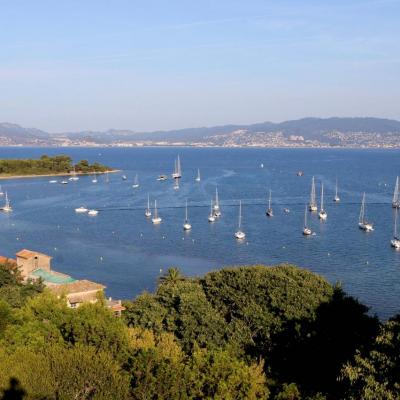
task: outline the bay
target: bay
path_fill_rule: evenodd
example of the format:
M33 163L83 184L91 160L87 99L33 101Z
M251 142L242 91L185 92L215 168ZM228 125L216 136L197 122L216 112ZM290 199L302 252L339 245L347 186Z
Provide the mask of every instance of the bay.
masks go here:
M95 185L88 176L66 185L49 184L50 177L5 180L0 182L11 198L13 210L10 214L0 213L0 254L11 257L23 247L46 253L53 257L53 268L77 278L97 281L107 285L107 295L117 298L131 298L145 290L153 290L159 276L171 266L178 266L186 275L195 276L228 265L293 263L323 275L332 283L340 282L345 290L367 305L382 318L387 318L400 310L400 252L389 247L393 231L393 211L391 204L396 175L400 174L400 150L372 149L321 149L169 148L0 148L0 158L36 158L42 155L68 154L76 161L87 159L91 162L98 161L122 171L109 176L109 184L101 175ZM311 237L302 237L304 205L308 202L312 175L316 178L318 200L322 181L324 185L327 222L319 222L317 215L309 215L309 223L316 234ZM368 219L374 223L376 231L366 234L357 227L361 196L366 191ZM179 191L174 190L172 179L162 182L155 180L159 174L171 174L178 153L181 159L183 174ZM144 216L148 193L152 201L156 199L163 222L155 227ZM221 200L222 218L212 225L207 220L211 200L217 186ZM243 201L243 228L247 235L245 241L239 242L232 237L237 226L239 200ZM100 210L97 218L75 213L74 209L82 205ZM187 198L189 206L189 217L193 227L189 233L183 233L184 205ZM273 218L265 217L268 189L272 191ZM333 203L336 177L339 183L340 204ZM139 176L140 188L132 188L135 173ZM195 182L198 167L201 172L202 182ZM304 177L295 175L298 170L304 170ZM283 208L289 208L291 213L284 213ZM121 179L122 173L128 177L126 181Z

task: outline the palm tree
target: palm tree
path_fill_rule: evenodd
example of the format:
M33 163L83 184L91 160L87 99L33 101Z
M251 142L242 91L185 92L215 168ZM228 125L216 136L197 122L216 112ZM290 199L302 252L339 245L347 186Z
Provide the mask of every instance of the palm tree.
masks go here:
M160 277L159 280L160 284L176 284L176 283L185 279L179 269L175 267L172 267L168 269L167 273Z

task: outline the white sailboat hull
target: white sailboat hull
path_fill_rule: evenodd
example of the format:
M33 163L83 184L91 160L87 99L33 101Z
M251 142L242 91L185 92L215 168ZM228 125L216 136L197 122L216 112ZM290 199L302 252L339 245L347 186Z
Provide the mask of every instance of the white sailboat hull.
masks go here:
M235 233L235 238L241 240L245 238L246 236L244 232L239 230L236 232Z
M396 249L400 249L400 239L394 238L391 241L391 246Z
M324 220L328 219L327 218L327 213L324 211L320 211L318 217L319 215L319 219Z
M366 232L370 232L374 230L373 225L371 223L367 223L359 222L359 224L358 224L360 229L366 231Z
M187 223L183 224L183 230L186 231L191 230L192 228L191 224Z

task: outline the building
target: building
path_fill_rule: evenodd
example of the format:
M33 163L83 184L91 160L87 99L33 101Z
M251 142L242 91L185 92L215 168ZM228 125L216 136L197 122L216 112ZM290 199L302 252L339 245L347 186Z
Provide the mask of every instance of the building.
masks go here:
M105 286L101 284L87 280L78 280L66 274L61 273L51 269L51 263L52 257L42 253L24 249L16 253L16 260L0 256L0 263L5 263L16 264L24 281L41 279L46 287L58 297L64 296L69 307L76 308L85 303L96 303L104 294ZM125 309L122 305L121 300L112 300L110 297L106 302L107 307L111 309L117 316L121 316L122 311Z

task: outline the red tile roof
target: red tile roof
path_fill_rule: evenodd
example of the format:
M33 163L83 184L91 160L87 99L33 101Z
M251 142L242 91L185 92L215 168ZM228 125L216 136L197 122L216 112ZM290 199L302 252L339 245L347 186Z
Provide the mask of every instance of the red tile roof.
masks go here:
M54 285L50 287L51 291L57 294L68 294L85 292L98 291L105 289L105 286L101 284L86 280L77 280L77 281L65 284Z
M16 264L16 260L2 256L0 256L0 264Z

